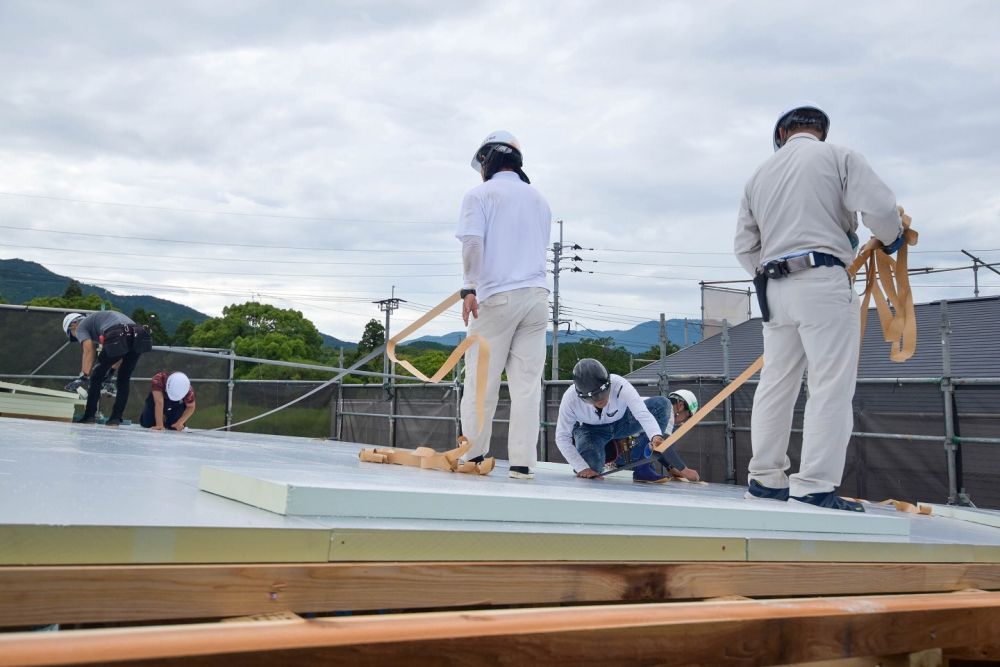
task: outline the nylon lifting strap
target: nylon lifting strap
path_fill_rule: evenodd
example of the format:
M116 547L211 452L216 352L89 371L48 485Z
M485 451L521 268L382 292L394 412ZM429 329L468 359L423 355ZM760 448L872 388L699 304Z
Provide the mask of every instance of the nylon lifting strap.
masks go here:
M902 219L905 241L898 251L896 261L881 250L881 244L877 239L871 238L848 269L852 277L865 265L865 290L861 306L861 336L863 340L867 320L865 316L870 300L874 298L885 342L891 343L890 360L897 362L907 361L916 351L916 324L912 292L908 277L908 246L917 244L918 233L910 228L911 219L900 206L899 211Z
M894 260L883 251L881 242L872 237L847 269L850 276L854 279L861 266L867 266L865 291L861 306L861 324L860 335L863 340L870 298L874 295L884 339L892 344L889 358L899 363L910 358L916 350L916 326L912 294L908 278L908 259L907 246L917 244L918 233L910 228L911 219L899 206L905 241L897 253L898 258ZM674 444L763 367L765 358L761 355L744 371L704 405L682 425L653 449L658 452L663 452ZM889 309L890 302L895 312Z
M486 388L489 372L490 347L486 339L478 335L467 336L452 352L445 362L430 378L406 360L397 358L395 348L398 343L461 300L460 291L457 291L390 339L386 345L386 353L391 360L406 369L417 378L426 382L437 383L450 371L455 367L462 356L469 347L478 343L476 379L476 410L478 427L477 434L482 431L484 424L484 408Z

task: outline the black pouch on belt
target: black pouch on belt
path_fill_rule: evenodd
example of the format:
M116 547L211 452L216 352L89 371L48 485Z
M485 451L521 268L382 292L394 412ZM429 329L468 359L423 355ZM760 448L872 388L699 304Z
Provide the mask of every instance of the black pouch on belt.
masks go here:
M763 322L769 322L770 316L766 293L768 278L767 274L762 272L757 272L753 278L753 282Z
M150 331L148 325L137 325L133 328L133 337L132 348L136 353L141 354L148 352L152 349L152 341Z
M130 348L130 338L126 326L122 324L116 324L105 330L99 339L102 345L103 353L110 358L117 358L126 355Z

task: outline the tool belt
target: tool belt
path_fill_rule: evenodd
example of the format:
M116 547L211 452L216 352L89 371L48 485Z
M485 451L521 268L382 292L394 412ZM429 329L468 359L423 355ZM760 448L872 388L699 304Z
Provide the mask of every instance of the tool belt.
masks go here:
M99 341L102 346L102 351L106 357L114 359L126 355L130 350L140 354L150 351L152 347L150 331L146 326L123 324L116 324L105 330L99 337Z
M771 319L766 297L766 290L768 279L780 279L790 274L807 269L825 266L838 266L846 268L844 262L830 254L813 251L803 255L766 262L755 276L753 282L761 313L763 322L767 322Z
M830 254L813 251L803 255L767 262L762 267L762 272L770 279L780 279L792 273L811 268L826 266L836 266L845 267L844 262Z

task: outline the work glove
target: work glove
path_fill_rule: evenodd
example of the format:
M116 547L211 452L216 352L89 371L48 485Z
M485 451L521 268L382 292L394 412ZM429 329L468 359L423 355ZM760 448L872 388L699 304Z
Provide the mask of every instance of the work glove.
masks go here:
M887 246L883 246L883 250L886 254L891 255L897 252L902 246L905 242L905 235L902 231L897 238L891 244Z
M88 390L89 378L81 373L80 376L69 383L65 386L65 390L71 393L75 393L82 399L87 399L88 395Z

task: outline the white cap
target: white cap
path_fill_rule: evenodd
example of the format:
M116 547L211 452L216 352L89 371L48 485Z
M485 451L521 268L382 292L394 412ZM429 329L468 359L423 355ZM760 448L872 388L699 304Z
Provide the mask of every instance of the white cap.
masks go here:
M62 327L64 332L68 337L70 334L70 325L74 322L85 317L79 313L69 313L63 318Z
M166 382L166 395L172 401L180 401L185 397L191 388L191 384L189 379L183 372L174 372L169 375Z
M482 141L474 154L471 165L475 171L480 172L481 166L479 155L484 147L491 144L501 144L509 146L523 155L519 142L511 133L503 130L499 130L491 133Z

